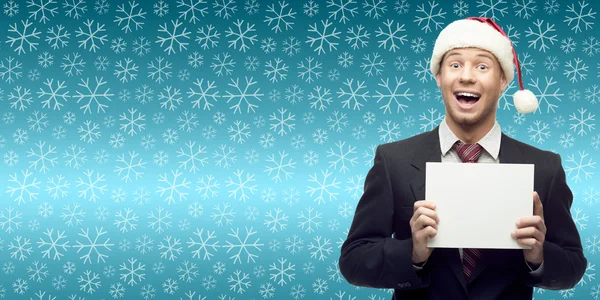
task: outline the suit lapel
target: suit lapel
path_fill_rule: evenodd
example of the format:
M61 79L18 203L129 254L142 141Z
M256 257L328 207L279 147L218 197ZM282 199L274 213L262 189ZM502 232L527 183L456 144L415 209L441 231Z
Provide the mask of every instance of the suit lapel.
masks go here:
M439 140L439 126L428 133L423 144L414 150L413 161L412 166L415 170L415 174L410 184L415 200L416 201L425 199L426 165L427 162L441 162L441 150ZM459 252L457 248L438 248L433 251L432 255L435 255L441 259L441 261L447 262L457 279L462 285L465 293L467 293L466 284Z
M415 174L410 183L410 186L416 201L425 199L425 182L426 176L425 172L426 162L441 162L441 153L439 141L439 126L426 134L424 143L414 148L413 157L411 165L415 170Z
M519 150L518 146L513 142L515 141L502 133L500 150L499 155L499 163L524 163L525 161L523 156ZM497 249L481 249L481 257L479 261L476 265L470 278L469 282L475 280L485 269L488 265L496 263L499 261L506 261L507 257L503 256L506 251L497 251Z

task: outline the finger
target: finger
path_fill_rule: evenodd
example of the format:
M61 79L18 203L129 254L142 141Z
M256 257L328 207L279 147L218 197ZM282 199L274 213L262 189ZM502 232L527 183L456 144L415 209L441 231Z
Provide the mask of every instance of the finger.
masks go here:
M435 212L435 211L425 207L419 207L415 212L413 215L413 217L415 221L422 215L424 215L432 219L437 223L439 221L438 218L437 212Z
M413 211L416 211L418 208L423 207L433 210L434 210L436 205L435 204L434 202L426 200L419 200L421 201L417 201L414 203L414 207Z
M529 246L533 248L537 248L541 247L541 243L535 239L531 238L524 238L522 239L517 239L517 241L519 244Z
M429 238L432 238L436 236L437 234L437 229L429 226L429 227L426 228L427 232Z
M533 212L534 210L534 215L540 216L543 220L543 206L539 197L538 193L534 191L533 196L534 205Z
M517 220L516 224L517 228L535 227L536 228L541 231L541 232L546 233L546 228L545 223L542 217L540 216L527 216L529 217L524 217Z
M420 215L417 219L414 225L414 226L416 230L420 230L425 227L430 226L436 229L437 229L437 222L432 218L426 215Z
M511 233L511 236L516 239L529 238L533 238L540 242L540 243L544 241L545 237L543 233L537 229L533 227L529 227L525 228L516 230Z
M430 226L428 226L420 230L415 234L415 239L416 237L417 241L424 242L426 241L428 237L433 237L437 235L437 230L434 228Z

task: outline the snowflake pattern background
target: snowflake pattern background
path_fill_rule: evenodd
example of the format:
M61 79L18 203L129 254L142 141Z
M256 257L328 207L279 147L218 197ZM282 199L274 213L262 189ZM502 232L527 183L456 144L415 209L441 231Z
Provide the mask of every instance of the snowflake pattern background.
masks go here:
M515 79L499 101L498 121L506 134L538 147L560 153L574 198L572 210L589 262L584 278L572 290L558 291L535 290L535 299L600 299L600 286L595 269L600 249L600 185L596 175L600 158L600 135L597 122L600 104L597 21L600 6L594 1L532 0L418 1L396 0L127 0L0 0L2 42L0 46L0 153L2 157L0 179L0 299L220 299L390 299L392 290L358 288L348 284L338 270L339 249L347 234L376 146L433 129L443 119L445 107L427 65L436 35L451 21L468 16L486 16L498 21L513 41L522 64L524 84L537 95L541 107L529 116L516 113L511 96L519 87Z

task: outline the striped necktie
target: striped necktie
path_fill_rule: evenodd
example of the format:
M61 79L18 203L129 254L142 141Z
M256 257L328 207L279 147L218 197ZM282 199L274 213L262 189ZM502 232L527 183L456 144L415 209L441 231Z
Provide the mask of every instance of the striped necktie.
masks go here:
M481 145L477 144L466 144L459 140L453 146L454 150L456 151L460 158L463 163L476 163L483 149ZM475 267L475 266L481 255L480 251L478 249L470 248L463 248L463 256L462 260L463 264L463 270L466 280L468 281Z

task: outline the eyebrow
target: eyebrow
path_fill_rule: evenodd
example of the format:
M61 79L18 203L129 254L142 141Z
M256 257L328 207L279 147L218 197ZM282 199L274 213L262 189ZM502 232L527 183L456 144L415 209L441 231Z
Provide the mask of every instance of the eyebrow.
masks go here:
M493 60L493 58L489 55L484 53L480 53L474 56L479 57L483 57L487 58L491 60ZM458 55L462 55L458 52L452 52L446 56L446 60L447 59L452 56Z

